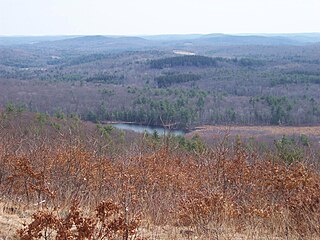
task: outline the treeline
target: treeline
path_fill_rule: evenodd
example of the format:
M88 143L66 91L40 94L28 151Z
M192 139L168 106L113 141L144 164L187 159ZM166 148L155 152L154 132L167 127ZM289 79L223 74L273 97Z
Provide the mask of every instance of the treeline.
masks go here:
M91 111L85 116L85 120L94 122L105 121L121 121L134 122L142 124L154 125L173 124L178 128L187 128L193 124L197 120L199 116L200 107L197 107L197 105L188 101L188 99L179 99L175 101L163 100L156 100L148 98L144 98L135 103L135 107L126 109L110 110L103 104L100 105L96 111Z
M271 86L283 85L290 84L320 84L320 75L315 73L301 72L291 72L293 73L289 73L282 75L276 77L271 80Z
M87 82L101 83L114 84L122 84L124 81L124 77L123 75L119 76L110 74L105 74L101 73L87 78L86 81Z
M157 69L161 69L170 67L189 66L187 67L193 66L197 67L208 66L216 66L217 62L214 58L202 56L196 56L182 56L163 58L164 59L151 60L150 65L151 68Z
M99 53L95 53L95 54L82 55L74 57L66 56L64 55L63 57L56 59L51 59L46 62L49 65L56 65L71 66L83 64L92 62L99 61L109 58L110 58L110 54Z
M7 67L20 68L27 68L42 67L43 65L40 60L34 59L29 59L24 57L12 56L7 57L1 56L0 59L0 65L3 65Z
M173 67L186 66L191 67L189 66L198 67L204 67L217 66L219 62L221 63L225 62L226 63L230 63L234 65L237 65L241 67L257 67L265 65L263 61L255 59L249 58L230 58L214 57L216 58L194 55L196 56L183 56L171 57L154 60L153 59L150 63L151 68L156 69L160 69Z
M164 88L169 87L174 84L182 83L187 82L200 80L201 79L200 75L192 74L165 74L167 75L157 77L155 78L155 82L156 82L159 88Z
M230 61L240 66L244 67L263 66L264 64L264 62L263 61L250 58L236 58L229 60L224 60L226 61Z
M270 108L271 110L271 117L270 122L272 125L283 124L290 124L292 120L290 117L292 109L293 109L293 105L289 100L287 97L281 97L268 96L260 98L262 99L260 100L265 101Z

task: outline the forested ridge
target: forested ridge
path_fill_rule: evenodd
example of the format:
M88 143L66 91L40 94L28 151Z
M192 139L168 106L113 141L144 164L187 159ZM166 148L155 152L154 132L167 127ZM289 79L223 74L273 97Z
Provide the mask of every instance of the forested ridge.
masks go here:
M16 45L0 47L0 82L2 86L0 90L0 103L3 108L8 104L22 105L30 111L40 111L54 115L58 110L66 114L77 113L82 119L96 122L103 121L126 121L154 125L173 124L178 128L193 128L200 125L232 124L237 125L317 125L320 121L320 96L319 45L250 45L221 46L208 42L188 42L181 45L176 42L161 43L156 41L149 45L146 40L125 38L106 38L102 36L95 36L88 38L80 38L29 45ZM109 43L118 44L123 48L110 48ZM133 43L135 48L128 47ZM128 44L126 49L124 43Z

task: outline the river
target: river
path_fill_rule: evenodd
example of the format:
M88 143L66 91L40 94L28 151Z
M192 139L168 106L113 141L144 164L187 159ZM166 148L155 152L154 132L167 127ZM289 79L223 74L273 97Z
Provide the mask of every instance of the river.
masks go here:
M124 130L128 130L133 131L138 133L142 133L146 132L150 134L153 134L155 130L160 135L164 135L165 131L167 133L168 130L166 130L162 127L155 127L142 125L132 124L120 123L116 123L114 124L110 124L114 127L118 129ZM176 136L183 136L187 133L185 131L181 130L171 130L170 133Z

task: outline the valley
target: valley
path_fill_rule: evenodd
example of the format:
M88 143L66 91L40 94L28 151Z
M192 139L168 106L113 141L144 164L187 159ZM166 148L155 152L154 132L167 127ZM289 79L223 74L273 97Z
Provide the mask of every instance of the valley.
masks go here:
M243 35L210 34L142 36L104 36L0 37L0 239L82 239L127 240L166 239L170 240L193 239L274 239L313 240L320 238L320 59L320 34Z

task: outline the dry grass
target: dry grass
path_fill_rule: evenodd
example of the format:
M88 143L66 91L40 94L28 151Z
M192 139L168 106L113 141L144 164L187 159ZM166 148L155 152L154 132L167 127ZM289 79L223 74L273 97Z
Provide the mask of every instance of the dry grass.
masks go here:
M281 137L285 135L288 136L298 136L304 135L312 139L313 143L316 147L320 147L320 126L306 126L302 127L282 126L202 126L197 128L193 131L186 135L190 137L196 134L207 140L209 142L214 142L222 138L223 136L228 135L231 137L241 136L244 139L253 138L258 141L268 141L276 139Z
M8 200L1 200L0 205L0 239L8 239L12 238L16 235L16 231L24 226L24 224L28 221L30 221L30 210L17 203L12 202Z
M320 126L307 126L303 127L269 126L203 126L198 128L192 133L196 133L200 135L204 134L214 136L217 134L222 134L228 132L233 135L239 134L239 135L248 137L253 136L266 136L289 135L301 135L303 134L311 136L315 136L320 137Z

